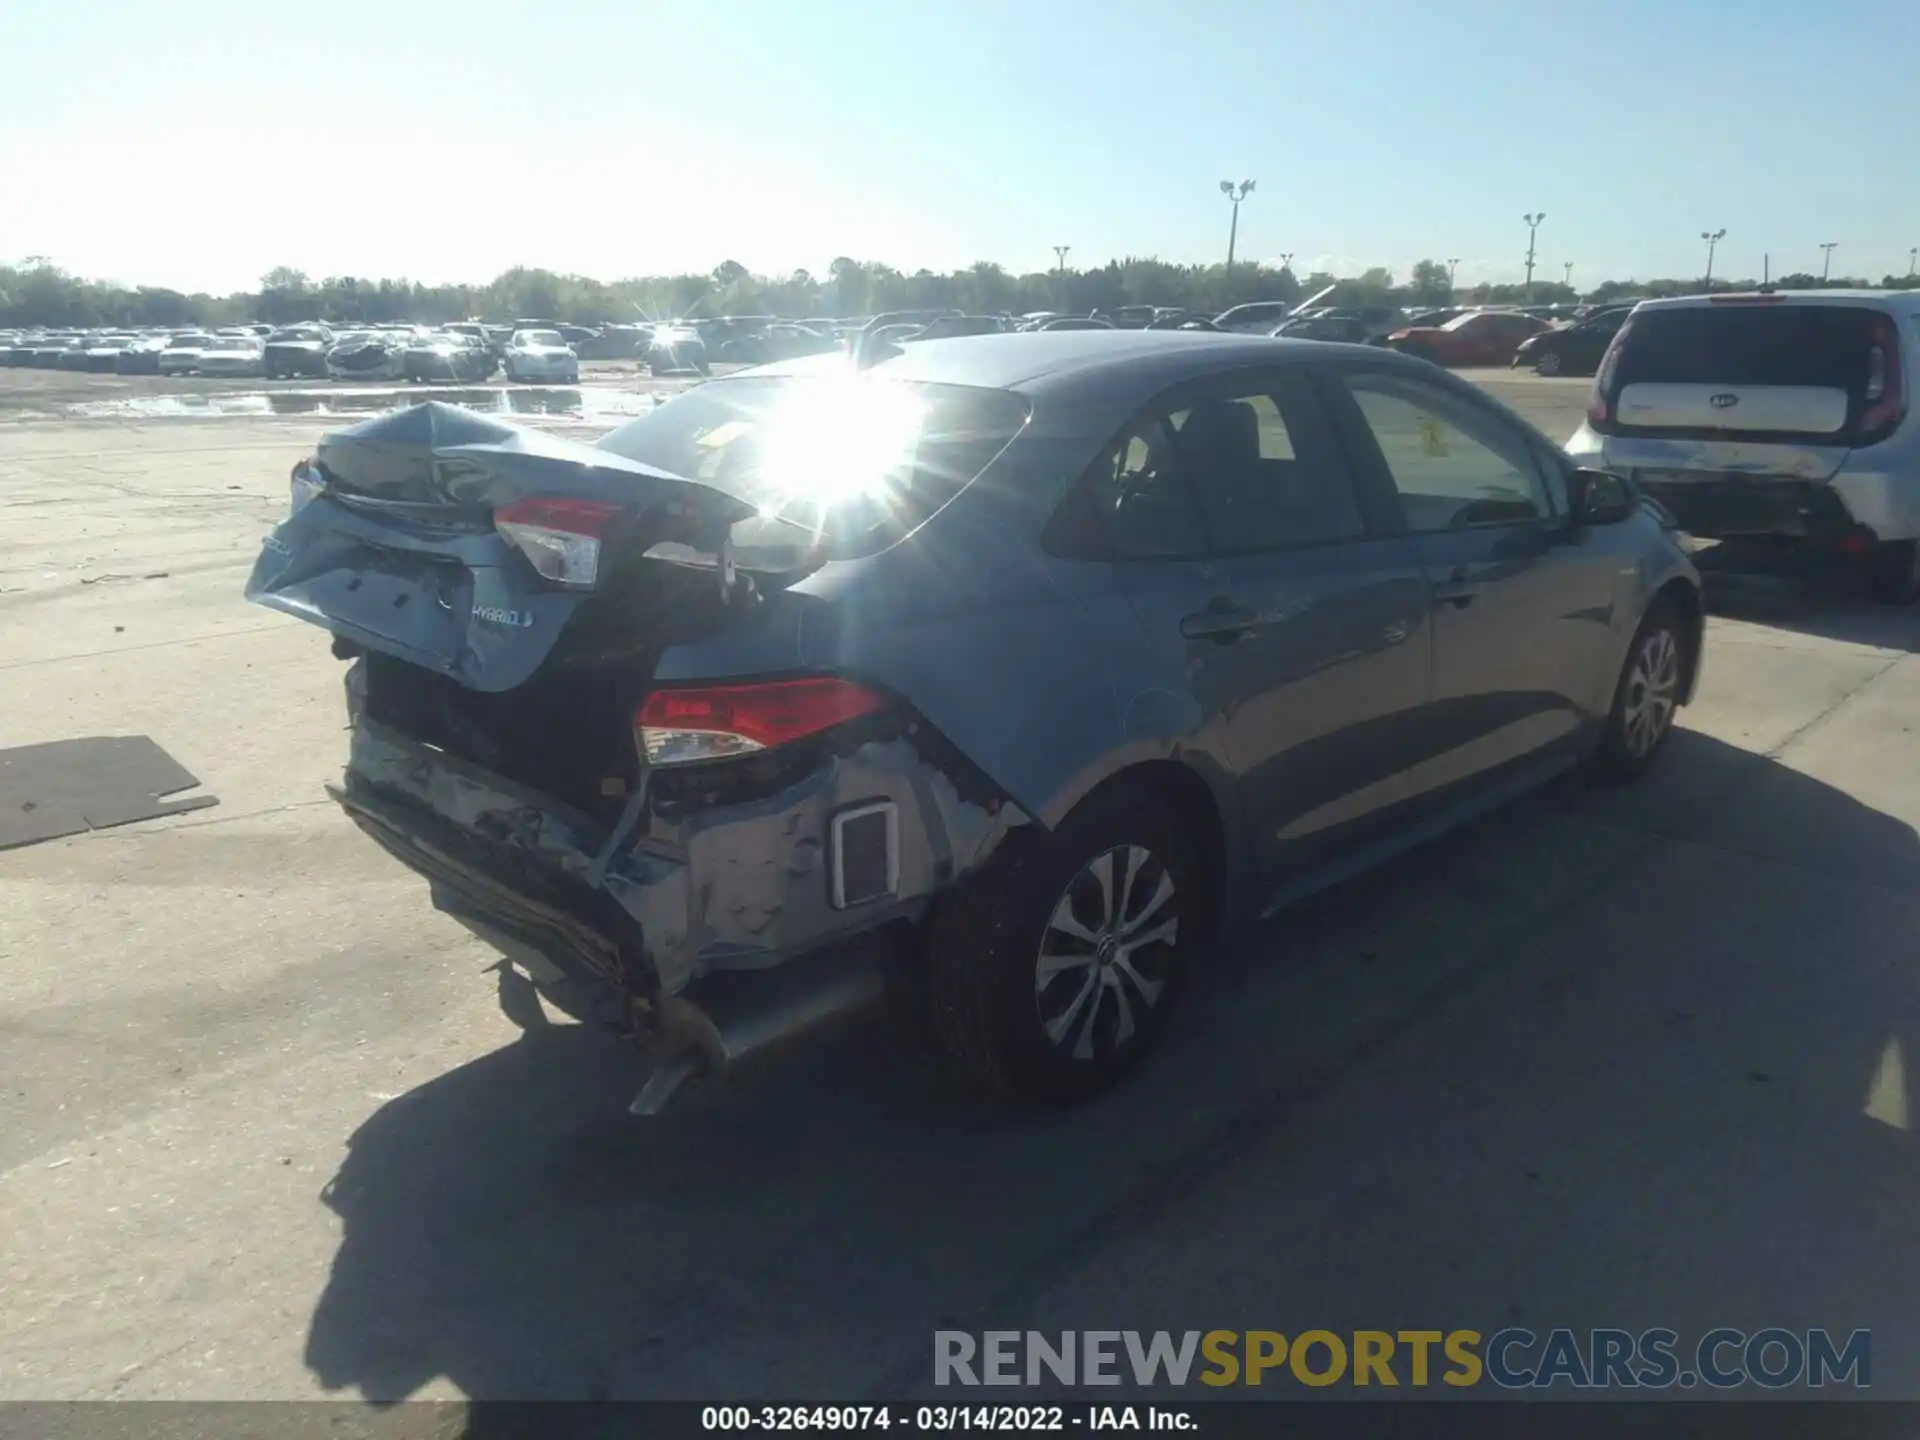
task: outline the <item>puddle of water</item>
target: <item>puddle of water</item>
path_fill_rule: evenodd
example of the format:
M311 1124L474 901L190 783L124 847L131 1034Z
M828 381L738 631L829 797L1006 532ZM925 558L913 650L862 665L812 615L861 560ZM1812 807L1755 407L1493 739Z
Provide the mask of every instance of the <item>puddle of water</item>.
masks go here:
M74 418L105 419L224 418L295 416L360 416L385 412L431 399L457 404L482 412L532 420L545 419L610 426L662 404L669 394L589 388L511 387L453 389L423 386L400 388L336 388L195 394L140 395L71 404L64 412Z

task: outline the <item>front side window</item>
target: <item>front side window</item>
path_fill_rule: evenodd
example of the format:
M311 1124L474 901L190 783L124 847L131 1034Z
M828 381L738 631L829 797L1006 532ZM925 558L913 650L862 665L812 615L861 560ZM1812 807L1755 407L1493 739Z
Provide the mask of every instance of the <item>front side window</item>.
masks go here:
M1407 528L1416 532L1446 531L1477 526L1523 523L1547 518L1552 510L1526 439L1498 419L1421 382L1392 375L1359 373L1343 377L1392 479Z

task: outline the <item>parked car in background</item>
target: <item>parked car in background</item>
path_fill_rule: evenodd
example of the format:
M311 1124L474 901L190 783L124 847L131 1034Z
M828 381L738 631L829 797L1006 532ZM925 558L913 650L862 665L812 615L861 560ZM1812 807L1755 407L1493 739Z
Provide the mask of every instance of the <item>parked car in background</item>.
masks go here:
M1875 600L1903 606L1920 599L1920 416L1915 413L1915 360L1920 357L1920 293L1832 290L1721 294L1642 302L1620 328L1598 368L1586 419L1567 447L1579 461L1626 474L1692 534L1771 559L1807 563L1838 560L1859 567Z
M1005 326L997 316L977 315L952 315L935 318L908 337L916 343L929 340L1004 333Z
M497 946L564 1010L636 1022L660 1063L633 1108L653 1114L690 1074L751 1049L747 1017L819 1018L873 997L883 965L978 1086L1005 1096L1069 1100L1105 1089L1154 1049L1197 959L1224 921L1299 899L1589 759L1623 778L1649 771L1693 689L1702 635L1699 577L1673 536L1618 476L1579 470L1546 438L1463 381L1390 354L1217 334L1137 332L972 338L912 345L859 376L823 356L698 385L586 448L449 406L419 406L332 434L295 473L295 509L257 558L248 598L329 630L348 670L349 759L335 798L360 828L427 881L431 902ZM490 530L422 523L451 506L439 461L457 456L493 510Z
M506 380L517 383L578 383L580 375L578 356L564 341L560 333L553 329L529 329L516 331L505 350L503 365Z
M1215 316L1214 323L1222 330L1241 333L1267 335L1271 333L1274 326L1289 318L1296 308L1292 302L1269 301L1244 304L1233 307Z
M81 337L56 333L43 336L30 352L29 364L34 368L60 368L64 359L80 341Z
M77 368L96 373L112 373L116 370L119 357L137 342L137 337L131 334L105 334L93 337L84 343L81 363Z
M174 335L156 358L156 373L163 375L182 375L192 373L197 370L200 356L204 349L215 341L210 333L189 332Z
M265 376L270 379L302 376L323 378L327 375L326 354L335 342L334 332L326 325L315 323L285 327L271 331L265 339L263 358Z
M484 381L493 375L500 362L486 345L467 333L447 331L420 337L405 348L402 354L402 377L411 382L438 381L468 383Z
M660 375L686 373L711 374L708 349L699 332L691 327L673 324L655 326L648 341L644 358L651 374Z
M776 323L756 332L737 334L721 342L717 350L711 352L714 359L722 363L754 365L819 353L838 348L832 336L824 336L809 328L795 324Z
M400 379L404 373L404 355L412 337L365 329L336 335L334 344L327 350L325 360L327 375L334 380L357 381L387 381Z
M199 374L208 377L259 377L265 374L264 344L260 337L251 333L234 335L218 335L201 351L196 369Z
M1460 315L1438 327L1410 327L1391 332L1386 338L1387 348L1444 366L1509 366L1516 350L1526 339L1547 329L1547 322L1519 312L1475 311Z
M160 355L172 341L172 335L167 333L141 335L130 345L119 352L114 363L115 373L130 375L152 375L158 373L158 360Z
M1511 361L1513 367L1530 367L1543 376L1593 374L1612 340L1634 308L1629 305L1594 311L1586 317L1539 333L1522 342Z
M1089 317L1061 316L1042 322L1038 329L1043 332L1100 330L1109 331L1117 328L1109 322Z

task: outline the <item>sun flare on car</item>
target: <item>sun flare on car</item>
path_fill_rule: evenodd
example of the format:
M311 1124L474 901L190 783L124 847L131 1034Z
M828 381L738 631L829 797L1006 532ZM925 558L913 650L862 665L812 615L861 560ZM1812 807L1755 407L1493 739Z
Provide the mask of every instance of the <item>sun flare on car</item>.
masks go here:
M925 418L925 403L908 388L873 378L840 377L794 387L762 415L759 455L761 478L769 497L762 513L789 518L810 514L823 516L837 505L852 501L888 502L901 469L912 464Z

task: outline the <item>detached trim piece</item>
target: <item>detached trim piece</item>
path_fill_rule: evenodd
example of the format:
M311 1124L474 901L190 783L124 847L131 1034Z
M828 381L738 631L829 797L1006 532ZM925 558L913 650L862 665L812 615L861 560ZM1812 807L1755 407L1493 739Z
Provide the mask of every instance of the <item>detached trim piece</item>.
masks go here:
M898 894L900 861L898 812L895 802L889 799L848 807L835 814L830 823L831 904L839 911Z

